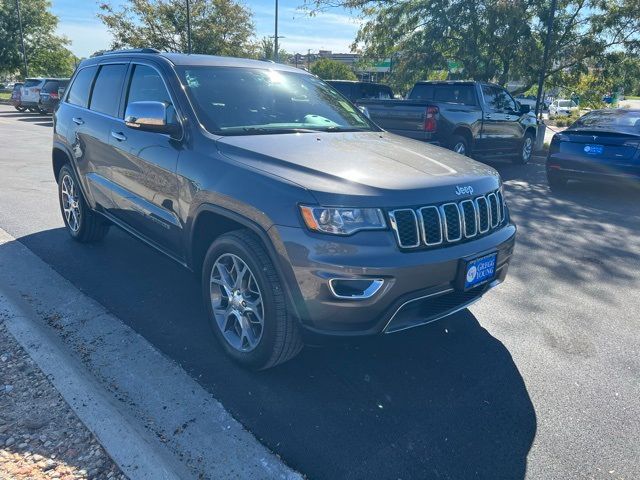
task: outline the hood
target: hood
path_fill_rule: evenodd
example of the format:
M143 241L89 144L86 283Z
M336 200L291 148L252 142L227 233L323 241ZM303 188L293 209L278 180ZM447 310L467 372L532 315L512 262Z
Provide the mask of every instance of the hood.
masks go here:
M488 166L442 148L384 132L346 132L340 133L320 132L290 134L223 137L218 142L221 153L232 159L286 179L307 189L324 205L379 206L419 205L440 202L465 196L456 196L456 186L466 187L471 186L475 195L497 189L500 181L497 172Z

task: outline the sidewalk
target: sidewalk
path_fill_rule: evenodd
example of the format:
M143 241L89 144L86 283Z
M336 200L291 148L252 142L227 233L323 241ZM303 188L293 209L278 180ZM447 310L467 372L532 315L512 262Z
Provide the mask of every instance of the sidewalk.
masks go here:
M97 441L95 437L84 425L35 363L7 330L4 324L3 313L0 311L0 479L23 480L55 479L66 480L93 479L123 480L127 478L114 463Z

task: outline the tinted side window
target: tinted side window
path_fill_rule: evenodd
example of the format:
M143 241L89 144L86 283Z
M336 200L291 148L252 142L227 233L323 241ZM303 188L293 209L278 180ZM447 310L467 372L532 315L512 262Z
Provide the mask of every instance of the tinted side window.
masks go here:
M92 66L81 70L77 75L72 85L67 98L68 103L86 108L88 104L91 86L96 69L96 67Z
M99 71L94 85L90 108L95 111L111 116L116 117L117 116L120 103L120 96L127 68L126 64L114 64L112 65L103 65Z
M161 77L155 69L144 65L136 65L131 80L127 100L127 105L134 102L143 101L153 101L162 102L168 105L172 103L169 95Z
M432 100L434 93L434 86L426 84L416 84L411 91L408 98L414 100Z
M468 105L476 105L473 85L438 85L435 89L434 101L439 102Z
M497 111L513 111L517 109L515 103L506 91L497 87L489 85L483 85L482 89L485 102L489 107Z

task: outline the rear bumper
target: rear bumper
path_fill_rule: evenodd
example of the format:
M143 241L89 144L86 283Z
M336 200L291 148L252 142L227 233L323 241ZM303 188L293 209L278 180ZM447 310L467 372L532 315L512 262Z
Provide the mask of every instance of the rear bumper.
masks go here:
M628 178L636 180L640 180L640 162L636 161L623 163L609 162L598 162L591 159L565 158L554 155L550 155L547 159L546 166L547 174L563 178L570 179L599 180Z
M516 227L510 224L490 235L471 242L438 249L407 252L400 251L391 231L361 232L350 237L331 237L313 234L301 228L277 227L285 246L288 264L293 268L295 284L286 286L299 294L301 323L308 335L355 336L389 333L424 324L444 317L476 301L487 291L504 281L515 244ZM497 270L494 280L466 292L458 289L461 262L497 251ZM338 298L331 288L331 279L346 280L383 280L382 286L370 297L358 299Z

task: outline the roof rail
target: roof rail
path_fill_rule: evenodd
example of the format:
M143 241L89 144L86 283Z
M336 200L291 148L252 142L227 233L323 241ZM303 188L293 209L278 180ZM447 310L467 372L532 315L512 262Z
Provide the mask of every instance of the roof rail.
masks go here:
M106 51L101 51L97 52L92 55L93 57L98 56L116 54L120 54L143 53L148 53L153 54L162 53L158 50L153 48L137 48L133 49L122 49Z

